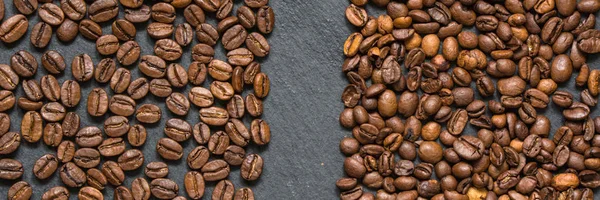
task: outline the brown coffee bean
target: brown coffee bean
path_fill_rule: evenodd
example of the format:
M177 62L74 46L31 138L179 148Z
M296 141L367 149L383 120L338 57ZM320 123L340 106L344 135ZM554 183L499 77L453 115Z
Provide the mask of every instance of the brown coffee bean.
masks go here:
M175 29L175 40L178 44L182 46L186 46L190 44L192 42L193 38L193 33L194 31L191 25L187 23L182 23L184 24L179 24Z
M127 137L129 143L133 146L142 146L145 142L147 136L147 132L145 128L142 125L136 124L132 126L131 126L128 132Z
M110 86L114 93L123 93L129 86L131 79L131 72L128 70L124 68L118 68L115 72L111 78L110 82Z
M63 10L58 6L54 4L50 3L43 3L38 10L38 14L42 21L55 26L61 24L65 18Z
M14 95L12 92L5 90L1 90L0 93L0 111L5 111L10 109L15 106L14 105L16 100Z
M90 115L98 117L104 115L108 109L108 105L109 101L107 93L101 88L95 88L89 93L87 101L87 110Z
M176 183L170 179L160 178L156 179L154 179L150 184L151 191L152 195L160 199L171 199L176 197L178 193L179 188L177 184L178 183Z
M178 160L182 157L183 153L183 150L181 146L176 141L169 138L161 138L158 142L156 148L156 149L161 157L168 160Z
M33 174L39 179L45 179L52 175L56 170L58 167L58 161L54 155L50 154L45 154L36 161L33 167Z
M123 186L119 186L114 189L114 193L113 195L116 200L131 200L133 199L133 195L129 189L127 187Z
M58 147L62 140L63 134L62 126L58 123L47 123L43 131L43 140L45 144L52 147Z
M124 172L123 171L116 162L112 161L107 161L102 164L101 169L101 170L103 174L106 178L108 182L114 186L118 186L122 184L125 178Z
M151 162L147 164L144 170L145 175L149 177L154 179L157 178L162 178L167 176L169 172L168 166L166 163L162 162Z
M58 186L51 188L46 191L41 198L41 199L45 200L58 199L68 199L70 195L69 194L69 190L68 192L67 188L61 186Z
M62 142L61 143L57 149L57 159L63 163L70 162L74 156L75 149L75 145L73 142L66 140Z
M172 93L172 89L170 83L165 79L153 79L150 83L149 89L152 94L159 97L167 97Z
M186 21L188 23L192 26L195 27L205 22L205 16L204 12L198 5L194 4L190 4L184 9L183 14Z
M0 40L1 40L6 43L12 43L18 40L22 37L24 36L27 31L28 27L28 22L27 18L23 15L19 14L17 14L5 20L0 26ZM32 12L36 9L34 9L30 11Z
M126 145L122 138L108 138L102 141L102 142L98 147L99 153L103 156L109 157L116 156L121 154L125 151L126 147Z
M112 137L119 137L123 135L128 132L129 128L129 122L127 118L122 116L111 116L104 121L104 131L107 136Z
M246 152L243 148L236 145L230 145L224 154L224 159L229 165L236 166L240 166L246 156Z
M78 199L87 200L99 200L104 198L102 192L97 189L92 187L87 186L82 188L81 188L78 194Z
M72 20L67 18L63 22L58 28L56 31L56 35L58 39L62 42L70 42L74 40L79 33L79 24L78 24Z
M166 76L167 74L167 79L171 85L171 86L176 87L182 87L186 85L187 85L188 81L187 73L185 69L180 65L175 63L171 63L167 68L167 71Z
M64 106L69 107L75 107L79 102L81 98L81 93L79 84L75 81L71 80L64 81L61 87L61 101Z
M10 62L11 66L15 73L22 77L30 77L34 76L37 71L38 64L36 58L30 53L26 51L22 50L21 50L12 55L11 58ZM1 27L0 25L0 30L2 30ZM0 40L2 37L2 35L1 37L0 35ZM1 31L0 34L1 35Z
M43 48L47 46L51 39L52 33L52 27L48 24L44 22L39 22L33 27L32 32L30 36L30 41L33 46L37 48Z
M88 9L88 14L89 18L95 22L99 23L108 21L112 19L118 15L119 9L117 1L113 0L103 0L99 1L96 1L91 4Z
M21 133L23 137L27 142L34 143L40 140L42 136L42 124L43 122L41 116L38 112L32 111L28 111L23 117L21 123Z
M154 39L160 39L167 38L171 36L174 30L173 24L169 24L157 22L152 22L154 23L150 23L147 27L146 30L149 36Z
M78 21L84 18L87 11L87 7L85 1L81 0L61 0L60 5L61 8L64 13L69 19L74 21ZM64 20L67 21L67 19Z
M19 200L30 199L30 196L31 198L33 192L32 188L30 184L24 181L20 181L15 183L8 189L7 199L10 200Z
M195 199L201 199L204 194L205 185L204 180L202 174L196 171L190 171L185 174L184 180L184 184L186 192L190 198Z
M246 38L248 34L243 26L239 25L236 25L228 29L223 33L222 42L223 45L226 50L232 50L237 48L244 43Z
M174 40L168 39L159 39L155 44L154 49L154 53L159 57L163 59L168 61L172 61L176 60L180 58L182 54L182 50L180 46Z
M18 1L14 1L13 3L16 8L21 14L28 15L32 14L38 7L38 1L36 0L22 0Z
M69 163L66 163L59 169L61 181L67 186L70 187L81 187L85 184L86 180L86 175L84 171L73 163L71 162L67 162Z
M111 111L113 113L122 116L130 116L134 114L136 105L135 101L131 97L123 95L114 95L110 100L108 107Z
M264 120L260 119L256 119L252 121L251 126L250 128L253 142L258 145L265 145L269 143L271 135L270 134L270 126Z
M101 190L103 190L105 186L107 183L106 177L103 175L101 171L95 168L92 168L87 170L86 175L87 181L87 185L95 188Z
M192 133L192 128L190 124L185 121L180 119L172 118L167 121L164 130L165 135L166 135L170 138L176 141L181 142L185 141L191 137Z
M140 177L133 180L131 188L133 199L146 200L150 198L151 196L151 192L149 183L146 180L146 179Z
M95 147L101 144L102 140L103 140L102 136L102 132L98 127L92 126L88 126L83 128L77 132L75 142L81 147Z
M201 168L201 172L203 173L203 176L206 181L216 181L224 179L228 176L230 172L230 168L228 164L223 160L214 160L207 163Z
M153 104L142 104L136 111L136 119L141 122L144 123L155 123L159 121L161 117L162 113L160 108L157 106Z
M140 55L141 49L139 45L136 41L127 41L120 46L116 53L116 57L120 64L128 66L133 64L139 59Z
M122 170L127 171L129 171L137 169L142 165L144 161L144 157L143 153L139 150L135 149L130 149L121 154L118 159L118 164Z
M151 15L151 10L149 6L145 5L141 5L139 8L133 9L125 8L124 12L125 14L124 18L129 21L133 23L140 23L145 22L149 20Z
M91 168L95 167L100 163L101 159L99 151L95 149L89 148L81 148L76 151L74 156L73 161L77 166L84 168Z
M50 51L47 51L42 55L41 60L42 65L49 73L54 74L58 74L62 72L66 68L66 64L64 60L64 58L59 52L52 50L48 50ZM11 74L6 70L2 70L6 75L8 77L13 78ZM12 82L15 83L19 81L17 80ZM12 74L16 74L12 70ZM3 68L5 67L0 67Z
M255 180L259 178L262 172L263 161L261 157L259 155L255 154L251 154L247 155L242 164L240 170L242 178L246 180L251 181Z
M234 186L232 182L228 180L222 180L218 182L213 191L212 195L212 199L216 199L214 200L221 199L232 199L234 195L235 190Z

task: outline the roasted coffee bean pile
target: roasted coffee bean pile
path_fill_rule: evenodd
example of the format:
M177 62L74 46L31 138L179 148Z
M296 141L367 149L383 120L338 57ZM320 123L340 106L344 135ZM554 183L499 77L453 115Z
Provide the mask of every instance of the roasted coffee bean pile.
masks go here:
M600 31L595 29L597 12L600 8L600 0L517 0L495 1L473 0L409 0L405 1L385 0L351 0L345 11L346 20L356 28L343 45L343 52L346 57L342 69L349 82L343 91L341 99L345 107L339 118L340 125L352 131L352 136L341 140L340 149L347 157L343 163L346 176L337 181L341 199L453 199L594 199L593 189L600 186L600 118L591 116L591 112L598 103L597 98L600 91L600 70L586 64L586 58L600 52ZM380 16L369 16L366 7L388 11ZM551 120L541 113L562 112L562 119ZM558 88L568 85L578 88L569 91Z
M4 16L5 9L16 9L17 14L4 19L0 26L0 40L5 44L15 43L28 34L30 43L37 51L44 52L40 58L25 50L14 51L9 63L0 65L0 173L1 180L14 182L6 194L8 200L39 199L47 200L68 199L74 187L79 199L101 200L106 187L114 186L114 199L147 200L152 197L160 199L201 199L204 195L206 182L218 182L212 193L212 199L254 200L253 191L249 188L236 189L228 178L232 168L239 167L240 177L249 182L259 179L263 169L263 158L259 155L245 150L248 145L267 145L270 140L270 127L261 117L263 113L263 100L269 95L270 83L268 76L262 72L259 60L269 54L270 46L265 36L272 32L275 22L273 9L267 5L269 0L246 0L235 3L231 0L171 0L162 2L137 0L63 0L56 2L49 0L14 0L11 8L0 1L0 21ZM59 50L44 49L52 42L53 32L61 43L69 44L80 35L95 44L95 50L74 55L70 62ZM40 141L56 151L38 158L33 166L24 166L21 161L10 158L22 143L39 143ZM157 126L166 111L178 117L165 120L164 133L153 148L163 160L149 162L142 152L145 141L151 137L145 126ZM55 186L41 194L33 194L33 186L24 181L17 182L24 173L32 173L39 180L47 179L55 174L65 186ZM154 40L153 55L142 55L142 46L136 41L137 27L146 27L144 31ZM188 169L183 180L168 179L169 162L185 159ZM77 109L81 103L89 116L104 120L104 124L90 124L82 120ZM168 110L163 110L156 104L137 104L144 98L159 98ZM226 61L214 58L216 45L221 45L226 51ZM195 139L195 149L185 153L181 143ZM191 53L193 61L188 67L180 64L182 55ZM141 169L147 177L127 177L126 172ZM193 114L199 117L199 123L191 125L184 117ZM81 91L95 81L99 86L86 95ZM16 116L3 113L19 108L24 115ZM20 128L10 124L10 118L21 118ZM184 23L174 24L178 15L186 18ZM208 22L208 17L215 17L218 22L216 26ZM134 77L131 70L140 70L142 77ZM30 26L29 21L33 18L39 18L40 22ZM103 32L102 26L110 26L112 33ZM102 60L95 60L87 53L98 55ZM126 179L134 179L130 186L124 185ZM61 83L57 77L72 77ZM34 79L37 73L45 74L38 80ZM18 98L16 90L22 90L24 94ZM179 188L184 188L186 194L179 193ZM196 39L196 45L186 49ZM191 113L194 106L199 112Z

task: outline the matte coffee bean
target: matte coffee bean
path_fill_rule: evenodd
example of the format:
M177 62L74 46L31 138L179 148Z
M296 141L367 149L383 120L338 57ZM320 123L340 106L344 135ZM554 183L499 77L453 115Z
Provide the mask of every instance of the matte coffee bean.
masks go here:
M111 78L110 83L110 87L113 91L115 93L122 93L126 91L126 90L129 86L131 79L131 72L128 70L124 68L118 68L115 72Z
M152 195L160 199L171 199L177 196L178 194L179 186L173 181L169 179L162 178L158 178L151 181L150 186Z
M162 39L167 38L171 36L174 30L173 24L169 24L157 22L152 22L154 23L150 23L147 27L146 30L149 36L154 39Z
M77 166L84 168L91 168L95 167L100 163L101 159L99 151L95 149L89 148L81 148L76 151L74 156L73 161Z
M179 145L176 141L169 138L161 138L158 142L156 146L156 149L160 156L165 159L170 160L179 160L183 155L183 149L180 144Z
M210 46L214 46L220 37L218 32L215 28L215 27L211 25L206 23L203 23L196 26L196 37L200 43L206 44Z
M29 199L32 195L33 191L32 186L28 183L24 181L20 181L15 183L8 189L7 199L10 200L22 200Z
M114 199L119 200L131 200L133 199L133 195L131 191L127 187L123 186L119 186L114 189L114 193L113 195Z
M92 187L87 186L80 189L78 195L78 199L87 200L97 200L104 199L102 192L97 189Z
M70 187L81 187L85 184L86 180L86 175L84 171L73 163L71 162L67 162L69 163L66 163L59 169L61 181L67 186Z
M51 39L52 33L52 27L48 24L43 22L39 22L33 27L32 32L30 36L30 41L33 46L37 48L43 48L47 46Z
M118 164L122 170L127 171L135 170L139 168L143 164L144 160L144 156L142 152L139 150L135 149L131 149L126 151L118 157Z
M167 176L169 172L168 166L166 163L162 162L151 162L147 164L144 170L144 174L149 177L154 179L158 178L162 178Z
M141 48L137 42L135 41L127 41L120 46L116 53L116 57L120 64L128 66L134 64L138 60L140 56Z
M34 76L37 71L38 64L36 58L30 53L26 51L22 50L20 50L11 56L10 64L15 73L22 77L30 77ZM2 38L1 36L1 31L0 33L0 39ZM2 28L0 25L0 32Z
M6 43L12 43L18 40L22 37L24 36L27 31L28 27L28 22L27 18L23 15L19 14L17 14L5 20L0 26L0 40L1 40Z
M125 141L121 138L117 137L118 138L108 138L102 141L102 142L98 147L99 152L102 156L109 157L116 156L121 154L125 151L126 147Z
M80 82L84 82L89 81L92 77L94 73L94 65L90 56L86 54L80 54L73 58L71 65L71 69L72 75L74 79Z
M127 8L125 8L124 11L125 15L124 16L125 19L133 23L140 23L145 22L149 20L151 16L151 10L149 6L146 5L142 5L138 8L133 9Z
M167 74L167 79L171 85L171 86L176 87L182 87L186 85L187 85L188 81L187 73L185 69L180 65L175 63L171 63L167 68L167 71L166 76Z
M187 46L191 43L193 39L193 35L194 31L191 25L187 23L182 23L184 24L179 24L175 29L175 41L181 46Z
M159 97L167 97L172 93L172 89L170 84L168 80L164 79L153 79L150 83L149 89L152 94Z
M153 104L144 104L137 108L135 115L137 120L143 123L154 123L158 122L161 118L162 113L160 108L157 106Z
M190 171L185 174L184 179L184 185L186 192L190 198L195 199L200 199L204 195L205 185L204 180L202 174L196 171Z
M113 59L109 58L103 58L98 64L96 69L94 73L94 79L98 82L103 83L107 83L111 78L116 70L116 63Z
M52 147L58 147L62 140L63 134L62 126L58 123L47 123L43 131L43 140L45 144Z
M14 94L11 92L6 90L2 90L1 92L0 90L0 111L5 111L10 109L15 106L14 105L16 100Z
M114 0L99 0L101 1L96 1L91 4L88 9L88 17L95 22L99 23L108 21L114 18L118 15L119 10L118 3Z
M206 181L216 181L224 179L228 176L230 172L230 168L228 164L223 160L214 160L207 163L201 168L201 172L203 173L203 176Z
M180 119L172 118L167 121L164 130L165 135L166 135L170 138L176 141L181 142L185 141L191 137L192 133L192 127L189 123L185 121Z
M104 89L100 88L95 88L89 93L87 101L87 108L88 114L89 114L96 117L104 115L108 109L108 104L109 102L108 95Z

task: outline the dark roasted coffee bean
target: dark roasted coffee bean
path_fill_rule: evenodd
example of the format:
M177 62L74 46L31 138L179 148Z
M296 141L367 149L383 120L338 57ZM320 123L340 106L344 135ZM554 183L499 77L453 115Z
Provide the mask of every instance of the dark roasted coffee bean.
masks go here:
M159 179L154 179L150 184L151 191L152 195L160 199L171 199L177 196L178 194L179 186L173 181L169 179L161 178L157 178Z
M161 138L158 142L156 146L156 149L159 154L163 158L169 160L178 160L182 157L183 153L183 148L174 140L167 138Z
M124 180L125 176L123 171L116 162L112 161L107 161L102 164L101 169L102 172L106 178L108 182L114 186L118 186L122 184Z
M87 101L87 108L88 114L89 114L96 117L104 115L108 109L109 100L106 91L103 90L105 89L99 88L95 88L89 93Z
M17 14L5 20L0 26L0 40L1 40L6 43L12 43L18 40L22 37L24 36L27 31L28 27L28 22L27 18L23 15L19 14ZM31 12L33 12L34 8Z
M69 163L66 163L59 169L61 181L67 186L70 187L81 187L85 184L86 180L86 175L84 171L73 163L71 162L67 162Z
M131 65L135 63L139 59L140 55L141 49L139 45L136 41L127 41L120 46L116 53L116 57L120 64L125 65Z
M141 5L139 8L133 9L125 8L124 11L125 15L124 16L125 19L133 23L140 23L145 22L149 20L151 16L151 10L149 6L145 5Z
M144 161L144 157L143 153L139 150L135 149L130 149L121 154L118 159L118 164L122 170L127 171L129 171L137 169L142 165Z
M10 200L24 200L29 199L32 195L33 191L32 186L28 183L24 181L20 181L15 183L8 189L7 199Z
M47 46L51 39L52 33L52 27L48 24L44 22L39 22L33 27L32 32L30 36L30 41L33 46L37 48L44 48Z
M118 138L108 138L102 141L102 142L98 147L99 153L103 156L109 157L114 156L120 155L121 154L125 151L126 145L122 138L116 137Z
M105 22L110 20L117 16L119 11L118 2L114 0L99 0L101 1L96 1L91 4L88 9L88 17L95 22L99 23L101 22Z
M30 53L26 51L22 50L21 50L12 55L11 58L10 63L12 68L19 76L24 77L30 77L34 76L37 71L38 64L36 58Z
M134 40L136 35L136 29L134 25L130 22L126 20L121 19L117 19L119 20L114 21L111 27L112 27L112 31L115 36L120 40L123 41L127 41Z

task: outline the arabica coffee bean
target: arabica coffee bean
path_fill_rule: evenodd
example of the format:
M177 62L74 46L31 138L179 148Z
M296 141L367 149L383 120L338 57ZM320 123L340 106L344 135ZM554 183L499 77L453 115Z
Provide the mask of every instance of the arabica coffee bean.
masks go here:
M108 109L109 100L108 97L107 93L101 88L96 88L89 92L87 103L87 108L88 114L92 115L93 116L101 116L105 114Z
M42 135L42 124L43 122L41 116L38 112L34 111L28 111L23 117L21 121L21 133L26 142L34 143L40 140Z
M195 199L200 199L204 195L205 185L204 180L202 174L196 171L190 171L185 174L184 181L184 185L186 192L190 198Z
M219 181L213 190L212 197L214 199L232 199L234 195L235 190L234 186L232 182L228 180L222 180L220 181Z
M55 172L58 167L58 163L59 164L57 159L54 155L50 154L46 154L39 158L35 163L33 167L33 174L39 179L45 179L49 177Z
M146 180L146 179L139 177L141 178L137 178L132 182L131 186L131 190L133 198L134 199L140 199L142 200L149 199L151 195L150 185Z
M143 153L139 150L135 149L131 149L126 151L120 156L119 155L118 162L119 166L125 171L129 171L134 170L138 168L142 165L144 161L144 157Z
M123 135L129 131L130 125L129 127L129 122L127 118L123 116L111 116L104 121L104 131L107 136L112 137L119 137Z
M77 36L78 35L80 30L79 28L79 24L70 19L66 18L63 22L58 28L56 31L56 35L58 39L62 42L70 42L74 40Z
M170 84L168 80L164 79L154 79L150 82L149 91L154 95L160 97L167 97L172 93L172 89Z
M125 199L133 199L133 195L131 191L127 187L123 186L119 186L114 189L114 193L113 195L115 199L120 199L118 200Z
M263 162L262 158L259 155L255 154L248 154L242 163L241 168L241 176L246 180L252 181L258 179L260 176L262 172Z
M38 10L38 14L42 21L55 26L61 24L65 18L63 10L58 6L54 4L50 3L45 3L40 6Z
M32 14L38 7L38 1L36 0L20 0L16 1L13 1L14 5L16 8L21 14L28 15Z
M33 192L32 186L28 183L24 181L20 181L15 183L8 189L7 199L12 200L21 200L28 199L32 196Z
M130 145L138 147L143 145L145 143L147 136L147 132L144 126L138 124L134 124L136 125L131 126L127 134L127 138Z
M71 161L73 159L75 150L75 145L73 142L66 140L62 142L61 143L57 149L57 156L58 160L64 163Z
M60 4L61 8L66 16L71 19L71 20L76 21L80 20L84 18L87 11L87 7L85 1L81 0L61 0Z
M178 194L179 186L173 181L169 179L162 178L158 178L151 181L150 186L152 195L160 199L171 199L177 196Z
M45 144L52 147L56 147L59 146L62 140L63 134L62 126L58 123L47 123L43 131L43 140Z
M102 136L102 132L98 127L92 126L88 126L79 130L75 136L76 138L76 142L79 146L84 147L95 147L101 144L102 140L103 140Z
M69 163L66 163L59 169L61 181L67 186L70 187L81 187L85 184L86 180L86 175L84 171L73 163L71 162L67 162Z
M118 138L108 138L102 141L102 142L98 147L99 153L103 156L107 157L116 156L121 154L125 151L126 145L125 141L121 138L117 137Z
M94 41L101 37L103 33L101 27L95 22L91 20L85 19L79 22L79 32L86 38Z
M143 123L154 123L158 122L161 118L162 113L160 108L157 106L153 104L144 104L137 108L135 115L137 120Z
M30 40L31 44L37 48L43 48L47 46L51 39L52 33L52 29L50 25L44 22L39 22L33 27L32 32L30 36Z
M90 56L86 54L79 54L73 58L71 65L71 70L73 77L76 80L80 82L85 82L91 79L93 75L94 71L94 65Z
M181 145L179 144L174 140L167 138L161 138L158 142L156 146L156 150L162 158L169 160L179 160L183 155L183 149Z
M125 19L133 23L140 23L145 22L149 20L151 16L151 10L149 6L145 5L142 5L138 8L133 9L131 8L125 8L124 11L125 15L124 16Z
M106 177L103 175L101 171L95 168L91 168L86 171L87 185L95 188L101 190L103 190L105 186L107 183Z
M174 40L168 39L161 39L156 42L154 48L154 53L159 57L163 59L168 61L172 61L176 60L180 58L182 54L182 50L180 46Z
M116 162L112 161L107 161L102 164L101 169L102 172L106 178L109 183L115 186L121 185L123 182L125 178L124 172L123 171Z
M147 164L144 170L144 174L149 177L154 179L157 178L162 178L167 176L169 172L168 166L166 163L162 162L151 162Z
M75 155L73 161L77 166L84 168L92 168L97 166L100 162L100 154L98 150L90 148L79 148L75 153Z
M88 9L88 14L89 18L95 22L99 23L101 22L105 22L112 19L112 18L116 17L119 11L118 4L115 0L103 0L99 1L96 1L91 4Z
M37 71L38 64L36 58L30 53L26 51L22 50L21 50L12 55L11 58L10 63L12 68L19 76L24 77L30 77L34 75ZM0 30L1 32L2 28L0 25ZM1 36L0 34L0 38L1 40Z
M230 168L228 164L223 160L214 160L207 163L201 168L201 173L202 171L205 180L208 181L216 181L221 180L225 178L229 175L230 171Z
M97 200L102 199L104 198L102 192L97 189L92 187L87 186L80 189L78 195L78 199L89 200Z
M110 100L109 104L109 108L112 113L123 116L130 116L134 114L136 105L135 101L130 96L120 95L114 95Z
M70 80L64 81L61 87L61 101L64 106L69 107L75 107L79 102L81 98L81 90L79 85L76 81Z
M191 137L192 133L192 126L187 122L183 120L174 118L173 119L169 119L166 123L164 130L165 135L166 135L170 138L175 140L176 141L181 142L185 141Z
M6 43L12 43L18 40L22 37L24 36L27 31L28 27L28 22L27 18L23 15L19 14L17 14L5 20L0 26L0 40L1 40Z
M7 132L0 136L0 144L3 148L0 150L0 154L3 155L9 154L13 152L20 146L21 138L20 134L16 132Z
M199 146L195 148L188 154L187 161L186 161L189 167L193 169L199 169L205 165L208 160L210 156L210 152L209 151L206 147L202 146Z
M57 186L47 190L42 196L41 199L45 200L64 199L68 199L70 195L70 194L67 188L61 186Z
M141 48L137 42L135 41L127 41L120 46L116 53L116 57L119 62L123 65L131 65L135 63L139 58L140 56Z

